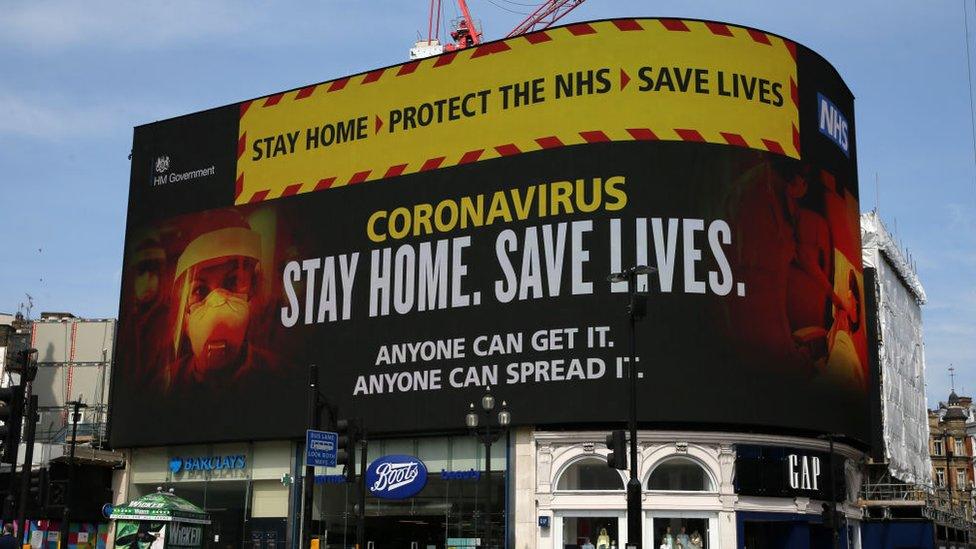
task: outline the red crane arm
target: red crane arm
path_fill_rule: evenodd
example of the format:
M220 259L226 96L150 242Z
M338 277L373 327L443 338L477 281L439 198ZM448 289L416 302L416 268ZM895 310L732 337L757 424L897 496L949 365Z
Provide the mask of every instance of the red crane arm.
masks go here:
M522 35L533 31L542 30L551 26L564 16L584 2L586 0L549 0L544 3L511 31L506 38ZM464 0L460 0L462 4Z
M476 45L482 43L481 34L476 30L475 24L465 0L457 0L462 13L463 18L471 37L473 41L472 45Z

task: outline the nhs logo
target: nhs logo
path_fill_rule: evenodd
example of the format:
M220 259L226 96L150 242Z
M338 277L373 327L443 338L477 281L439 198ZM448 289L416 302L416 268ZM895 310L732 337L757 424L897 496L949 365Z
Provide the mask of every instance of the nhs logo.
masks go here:
M818 116L818 124L820 133L826 136L838 146L846 156L850 157L849 150L849 125L847 120L835 104L822 94L817 92Z

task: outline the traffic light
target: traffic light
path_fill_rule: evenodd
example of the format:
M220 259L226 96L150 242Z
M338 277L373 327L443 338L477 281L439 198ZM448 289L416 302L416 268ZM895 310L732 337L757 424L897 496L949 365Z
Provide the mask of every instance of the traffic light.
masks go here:
M0 451L0 462L14 464L16 460L20 441L24 406L24 390L22 386L0 387L0 443L2 447Z
M611 434L606 436L606 445L611 451L607 457L607 462L609 467L621 470L627 470L626 431L622 430L614 430Z
M355 481L356 455L356 447L359 437L358 429L356 424L353 420L341 419L336 422L338 438L337 447L337 457L336 461L337 465L344 465L346 481L351 483Z
M46 495L45 493L48 485L48 480L47 469L41 469L31 471L28 481L28 501L27 503L28 513L37 516L43 512Z
M68 480L55 480L51 479L44 502L45 508L50 512L60 511L66 504L68 488Z

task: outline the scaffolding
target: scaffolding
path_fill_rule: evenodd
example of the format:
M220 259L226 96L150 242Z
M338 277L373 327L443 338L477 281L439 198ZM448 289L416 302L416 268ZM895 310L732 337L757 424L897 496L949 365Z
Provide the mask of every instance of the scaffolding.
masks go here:
M962 534L954 539L972 539L976 526L974 522L973 505L968 491L952 491L939 487L932 487L909 483L903 483L889 478L882 482L866 483L862 486L859 504L863 511L866 519L885 520L913 520L924 519L932 521L936 526L938 531L954 531Z
M33 394L38 397L38 422L36 428L36 443L61 448L63 455L67 455L72 433L71 402L77 400L88 406L82 409L75 440L77 454L92 454L94 461L116 461L119 456L107 451L108 445L106 434L109 389L112 365L112 352L118 323L113 319L84 319L65 313L42 313L41 318L29 322L27 346L38 349L37 375L33 384ZM7 373L5 382L12 381Z

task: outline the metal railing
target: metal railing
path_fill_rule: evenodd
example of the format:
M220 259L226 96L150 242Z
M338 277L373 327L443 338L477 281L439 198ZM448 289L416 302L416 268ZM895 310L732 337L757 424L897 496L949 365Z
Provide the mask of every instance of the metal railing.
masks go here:
M861 495L861 504L865 507L918 507L923 516L936 522L960 529L972 531L976 529L970 492L966 490L950 492L944 488L932 488L920 485L900 483L867 483L862 486Z
M41 419L36 428L36 441L40 443L58 444L70 442L71 431L70 414L66 406L43 407L39 410ZM104 406L91 406L89 415L82 421L78 423L77 440L78 444L86 444L96 448L104 448L107 442L106 416L103 410Z

